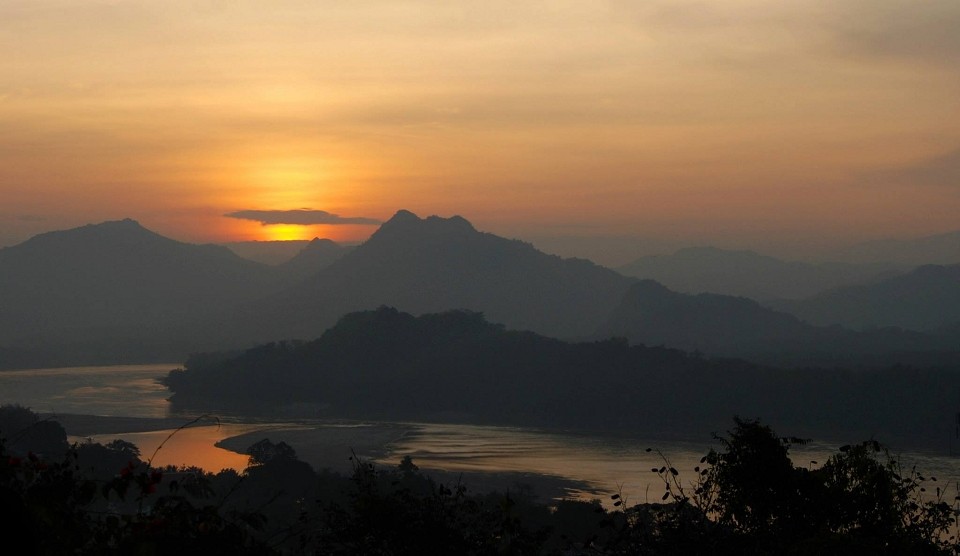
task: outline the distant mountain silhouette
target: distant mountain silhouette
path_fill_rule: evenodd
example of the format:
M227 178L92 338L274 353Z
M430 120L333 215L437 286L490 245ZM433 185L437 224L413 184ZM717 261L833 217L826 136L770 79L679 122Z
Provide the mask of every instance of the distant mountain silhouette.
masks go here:
M955 264L960 264L960 230L951 232L912 239L890 239L870 241L834 251L830 256L838 260L864 263L869 262L889 262L916 266L928 264L950 265Z
M960 265L924 265L906 274L869 285L847 287L835 289L805 300L779 303L774 305L812 323L828 325L837 324L855 328L893 326L916 330L934 330L960 322Z
M253 241L231 242L221 244L245 259L270 265L278 265L289 261L298 255L311 241L305 240L288 240L284 241Z
M95 360L98 350L114 350L114 356L132 351L164 350L171 344L184 343L170 353L181 353L202 345L191 340L194 322L214 322L224 308L274 288L275 277L268 267L241 258L222 246L186 244L160 236L127 219L38 235L21 244L0 250L0 348L39 348L51 351L72 344Z
M172 360L196 351L235 348L264 341L316 337L347 313L387 305L418 315L458 309L476 311L508 327L565 339L594 338L596 332L627 337L634 341L783 364L832 362L866 364L871 361L943 362L944 343L959 336L960 328L946 326L960 321L956 267L928 267L869 286L833 290L818 307L818 296L790 308L813 322L833 322L832 309L845 318L834 322L942 330L927 334L882 329L865 333L812 326L746 299L679 294L651 281L638 281L582 259L567 259L542 253L529 244L481 232L460 216L423 218L400 210L364 243L350 250L327 240L314 240L288 263L270 266L243 259L223 246L189 244L163 237L128 219L38 235L22 244L0 250L0 368ZM911 359L891 359L888 354L910 353Z
M857 332L837 327L821 327L808 324L792 315L767 308L748 298L709 294L692 295L675 292L654 281L644 280L632 286L608 322L598 329L597 337L619 336L644 345L659 345L718 356L739 357L770 364L792 366L815 365L868 365L902 363L924 364L957 360L960 335L929 335L893 329L881 329L868 332Z
M328 239L315 238L308 243L291 259L279 265L281 273L296 278L305 278L312 275L329 266L349 252L354 247L345 247Z
M163 237L128 219L42 234L19 245L0 250L0 369L15 366L170 360L198 350L222 349L258 341L316 336L347 312L390 304L418 313L463 308L482 311L515 327L561 336L588 335L605 319L633 280L584 260L548 256L525 243L479 232L463 218L422 218L401 210L361 246L349 249L327 240L314 240L289 262L272 266L245 260L223 246L187 244Z
M747 297L758 300L805 298L838 286L865 283L906 271L907 267L884 263L867 264L786 262L776 258L745 250L734 251L708 247L684 248L670 255L643 257L617 269L624 275L655 280L676 291L687 293L714 293Z
M478 310L511 328L527 329L558 337L584 336L593 332L615 306L633 280L583 259L565 259L540 252L529 244L478 231L463 217L442 218L435 216L422 219L410 212L401 209L365 242L305 282L257 306L252 312L268 322L280 337L314 337L346 313L388 304L416 314L454 309Z

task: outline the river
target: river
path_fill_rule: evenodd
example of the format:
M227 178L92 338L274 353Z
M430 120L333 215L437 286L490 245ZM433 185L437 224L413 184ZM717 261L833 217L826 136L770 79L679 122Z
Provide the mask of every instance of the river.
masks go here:
M228 467L242 471L248 461L237 439L265 437L288 439L304 460L320 468L347 464L353 452L383 465L393 465L408 454L422 470L444 472L447 477L463 474L503 474L515 478L552 478L565 482L564 496L609 500L610 493L619 492L630 502L658 501L665 487L653 470L664 465L675 467L687 484L695 477L700 458L715 445L708 430L701 441L626 437L513 427L500 427L442 423L349 422L302 419L268 422L229 416L208 416L181 430L170 428L170 418L184 425L201 416L171 413L167 389L156 381L178 364L159 364L0 371L0 404L19 404L45 414L106 416L112 418L114 431L71 438L76 442L88 438L103 442L119 437L139 445L143 459L151 459L154 465L189 465L215 472ZM940 453L903 452L897 455L905 466L915 466L929 476L939 476L939 484L955 485L960 476L960 458ZM839 446L828 443L813 442L791 449L795 465L820 466ZM163 424L154 430L117 430L128 417L156 419ZM232 445L234 452L216 445Z

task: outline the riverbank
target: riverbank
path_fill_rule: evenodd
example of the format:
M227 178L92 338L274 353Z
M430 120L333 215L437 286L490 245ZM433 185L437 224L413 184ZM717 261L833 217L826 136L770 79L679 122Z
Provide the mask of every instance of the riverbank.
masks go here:
M61 422L70 437L106 442L114 438L123 438L138 445L144 458L149 458L157 451L157 464L194 464L208 461L209 471L218 472L224 465L242 471L246 464L245 455L248 447L265 438L275 443L284 442L293 447L299 459L319 470L325 469L349 476L356 461L371 462L380 467L391 467L399 464L402 456L395 454L395 447L421 433L416 425L397 423L333 423L311 424L281 423L221 423L215 418L204 418L193 422L187 418L149 418L47 413L41 417ZM462 484L471 494L497 491L532 496L543 501L571 498L588 499L604 497L609 489L583 481L546 473L530 471L487 471L437 468L430 466L430 458L414 459L424 474L451 488ZM225 458L222 449L244 457ZM221 434L208 433L206 429L217 429ZM163 450L156 450L161 442L166 442ZM212 452L214 457L205 456L205 452ZM178 458L191 460L181 462Z
M402 456L394 455L394 448L408 438L417 434L419 429L416 425L397 423L344 423L272 428L268 430L257 430L227 438L217 443L218 447L242 453L254 443L265 438L275 443L284 442L294 448L299 459L307 462L318 469L327 469L343 474L351 473L356 462L365 461L384 467L391 467L400 463ZM414 464L421 466L421 471L435 480L452 488L461 484L473 493L494 491L520 493L545 501L567 498L592 498L604 495L603 489L599 490L587 482L544 473L515 471L472 471L440 469L429 466L430 461L413 459Z

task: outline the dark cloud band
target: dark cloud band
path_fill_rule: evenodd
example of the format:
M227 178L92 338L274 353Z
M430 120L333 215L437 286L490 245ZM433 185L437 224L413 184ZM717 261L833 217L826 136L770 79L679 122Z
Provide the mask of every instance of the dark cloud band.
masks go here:
M346 217L320 210L298 209L294 210L245 210L228 213L223 216L233 218L256 221L264 225L290 224L297 225L314 225L318 224L337 225L377 225L383 223L379 220L365 217Z

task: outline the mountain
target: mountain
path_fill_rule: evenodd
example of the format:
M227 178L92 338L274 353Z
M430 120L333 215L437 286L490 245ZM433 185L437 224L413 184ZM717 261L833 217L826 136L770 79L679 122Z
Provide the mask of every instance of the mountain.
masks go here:
M308 243L291 259L278 265L281 273L293 279L302 279L315 274L327 267L350 251L353 247L344 247L328 239L315 238Z
M250 310L260 318L267 321L276 338L293 337L316 337L345 313L388 305L416 314L454 309L468 309L482 312L490 318L516 329L527 329L557 337L575 337L589 335L617 304L633 280L583 259L566 259L542 253L529 244L478 231L460 216L420 218L411 212L400 210L365 242L305 282Z
M288 240L284 241L254 241L230 242L222 244L236 254L248 260L270 265L278 265L291 260L299 254L310 242L306 240Z
M745 250L736 251L707 247L680 249L671 255L651 256L643 257L617 269L621 274L657 281L676 291L687 293L701 293L706 292L745 297L760 300L805 298L835 287L870 282L908 270L903 266L887 263L853 264L836 262L813 264L798 262L786 262L776 258Z
M767 308L748 298L709 294L692 295L675 292L654 281L644 280L632 286L608 321L597 330L596 338L623 337L633 342L701 352L711 356L738 357L773 365L792 366L831 366L836 365L873 366L900 363L924 365L960 361L960 333L935 335L892 329L879 329L866 332L858 332L838 327L811 326L792 315Z
M193 337L200 322L214 326L225 308L274 288L275 276L267 266L242 259L224 247L212 245L193 245L165 238L128 219L38 235L21 244L0 250L0 347L24 349L34 347L52 351L69 344L86 353L84 357L96 360L99 350L113 351L115 357L134 351L145 353L181 344L167 353L178 354L198 345Z
M251 342L297 337L316 337L346 312L391 304L418 313L463 308L483 311L513 327L566 336L587 335L609 314L633 279L580 259L566 259L541 253L528 244L479 232L463 218L422 218L401 210L364 244L351 250L328 240L313 240L288 262L271 266L244 259L222 246L188 244L160 236L129 219L39 235L19 245L0 250L0 367L170 360L198 350L225 349Z
M838 260L866 263L871 262L889 262L917 266L927 264L949 265L960 264L960 230L951 232L911 239L886 239L866 242L835 251L829 256Z
M894 326L914 330L934 330L960 322L960 265L924 265L908 273L873 284L838 288L807 299L793 302L779 302L775 306L812 323L827 325L836 324L856 328Z

